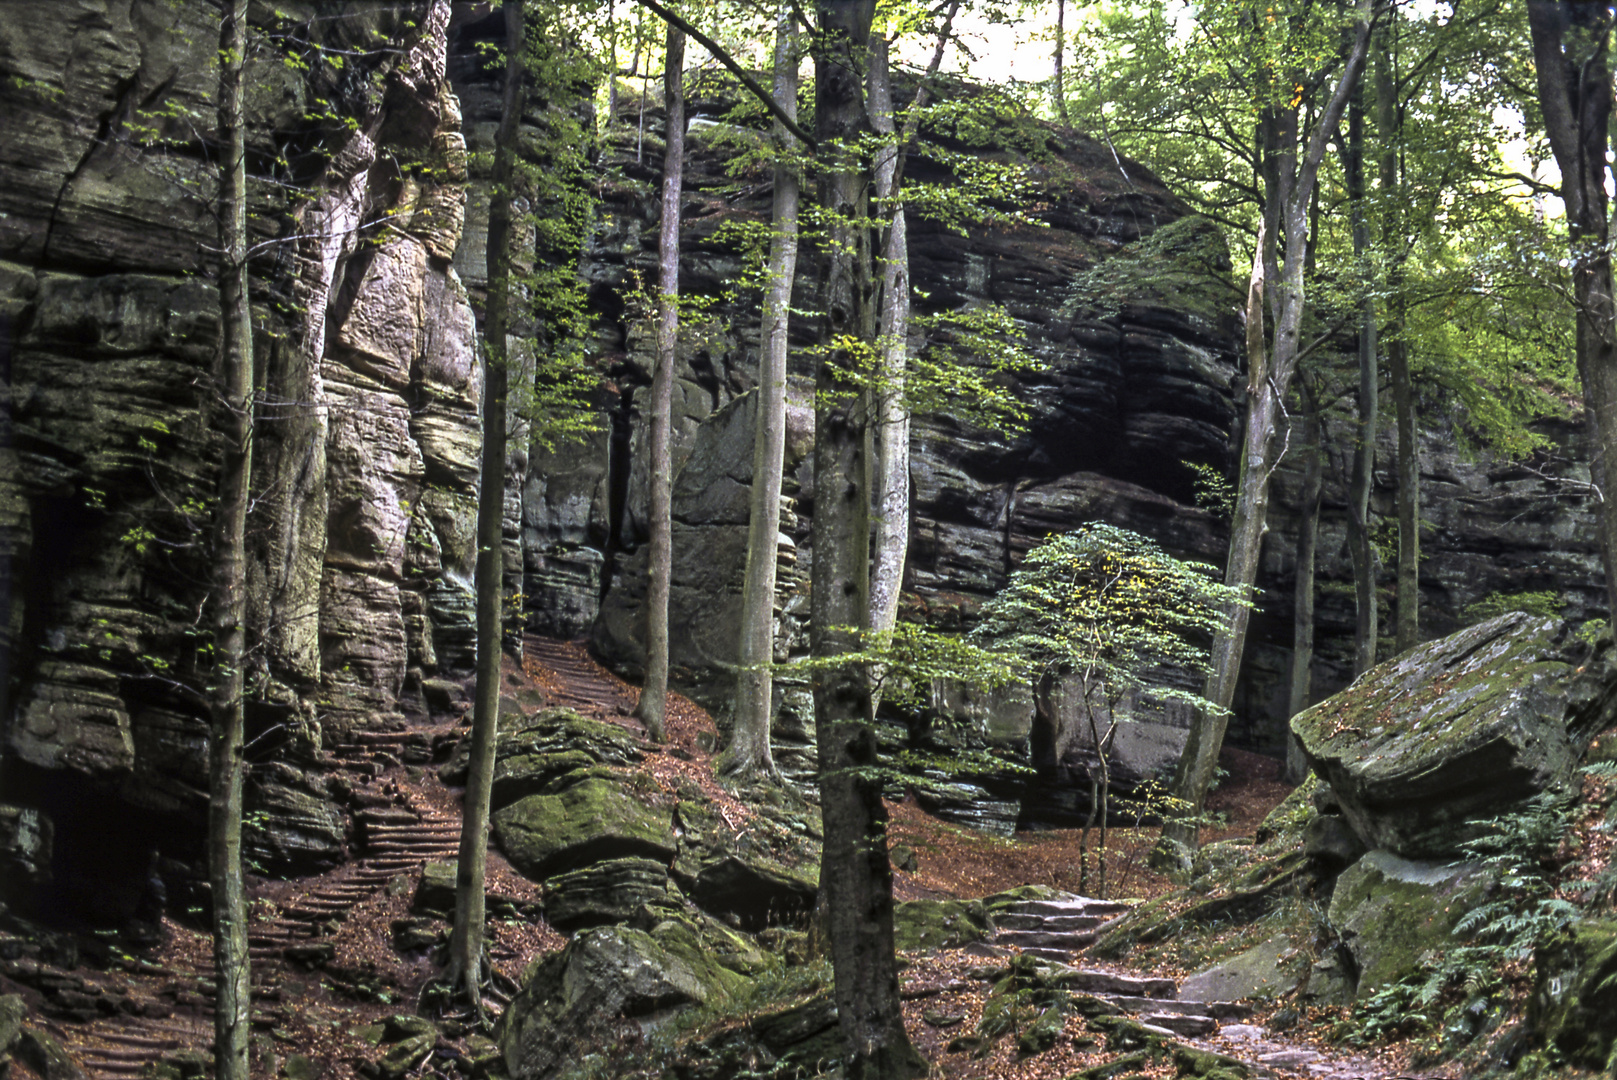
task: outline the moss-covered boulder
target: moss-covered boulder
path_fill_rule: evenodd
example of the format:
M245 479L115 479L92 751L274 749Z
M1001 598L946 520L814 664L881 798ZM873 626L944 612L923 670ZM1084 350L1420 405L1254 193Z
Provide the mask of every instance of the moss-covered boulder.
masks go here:
M1617 719L1617 685L1609 643L1593 656L1562 621L1514 612L1426 644L1372 669L1340 693L1293 718L1291 725L1314 767L1334 791L1344 816L1369 849L1384 849L1409 858L1450 858L1480 832L1471 824L1523 803L1537 792L1566 783L1587 740Z
M687 887L693 900L705 910L731 921L749 932L757 932L771 925L800 923L813 911L819 879L810 867L797 868L755 852L705 852L694 879Z
M973 900L931 900L923 899L896 904L894 916L896 946L899 951L916 952L958 948L971 943L985 940L992 935L994 927L982 902Z
M1254 998L1268 999L1287 994L1297 987L1308 967L1308 959L1283 935L1277 935L1227 960L1187 977L1178 989L1181 1000L1205 1002L1232 1001Z
M533 880L543 880L555 874L595 862L622 857L645 857L667 864L674 858L677 846L668 809L652 806L617 777L592 776L554 795L529 795L493 814L493 828L500 847L518 871Z
M551 877L546 886L545 916L552 925L567 933L583 928L631 921L641 908L671 902L678 903L677 893L671 899L668 869L663 862L642 857L625 857L603 861Z
M1568 933L1553 940L1537 957L1535 989L1529 1004L1528 1023L1546 1045L1553 1047L1572 1064L1603 1071L1603 1075L1617 1075L1617 946L1617 919L1577 922Z
M718 962L697 935L674 924L649 931L620 926L595 928L579 933L566 948L533 964L524 978L524 987L503 1015L494 1032L510 1075L525 1080L545 1080L575 1060L587 1048L608 1040L613 1030L626 1023L645 1031L679 1009L700 1004L718 1004L745 986L745 978Z
M525 718L520 712L502 711L490 805L497 809L532 794L553 793L566 785L569 775L585 776L595 766L619 767L636 763L644 757L639 739L627 730L607 722L582 717L571 709L553 708ZM438 771L444 783L464 784L470 759L469 735L459 742L449 760Z
M1492 873L1477 864L1416 862L1382 851L1373 851L1342 873L1333 892L1328 919L1342 934L1342 943L1352 956L1357 973L1356 992L1360 997L1417 970L1423 953L1446 948L1453 942L1453 930L1463 917L1485 900L1495 881Z

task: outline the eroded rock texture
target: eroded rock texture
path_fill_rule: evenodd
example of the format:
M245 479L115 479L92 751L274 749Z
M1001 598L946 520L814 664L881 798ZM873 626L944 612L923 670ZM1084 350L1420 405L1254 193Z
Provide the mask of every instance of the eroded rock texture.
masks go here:
M9 594L0 617L5 778L15 796L54 817L58 854L111 853L101 874L132 881L130 907L154 865L186 851L205 807L205 546L218 457L209 420L218 305L212 279L217 14L203 4L39 0L0 7L0 384L8 398L0 438L0 557ZM450 261L462 230L466 169L459 108L445 73L451 6L444 0L354 8L335 20L295 5L285 12L255 7L247 86L259 385L250 568L254 755L311 762L323 742L418 707L420 679L447 658L462 659L470 612L469 514L475 498L480 384L469 300ZM323 785L291 770L255 777L256 853L273 867L323 866L343 857L344 822Z

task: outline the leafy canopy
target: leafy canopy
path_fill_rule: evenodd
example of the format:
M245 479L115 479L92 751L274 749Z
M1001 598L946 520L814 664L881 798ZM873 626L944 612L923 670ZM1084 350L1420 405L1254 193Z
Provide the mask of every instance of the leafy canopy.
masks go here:
M1110 525L1092 522L1064 534L1052 536L1030 551L1005 588L985 605L971 639L1016 657L1028 677L1036 679L1048 674L1076 674L1087 702L1098 690L1113 702L1132 689L1161 703L1179 702L1206 709L1214 707L1197 693L1163 683L1162 676L1172 669L1206 675L1211 670L1205 645L1234 607L1249 604L1242 589L1219 583L1211 565L1178 560L1143 535Z

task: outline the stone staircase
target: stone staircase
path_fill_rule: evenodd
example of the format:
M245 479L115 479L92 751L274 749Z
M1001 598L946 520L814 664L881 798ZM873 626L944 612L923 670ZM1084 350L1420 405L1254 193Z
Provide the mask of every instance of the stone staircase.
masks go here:
M255 962L282 958L306 963L329 959L330 945L320 939L331 937L351 909L401 875L417 877L425 863L457 858L461 822L421 803L407 788L391 784L385 792L359 788L359 799L368 804L354 814L355 847L362 856L314 882L312 891L277 903L274 917L254 925L249 932L249 954ZM357 777L380 777L385 770L411 759L430 760L428 733L421 730L356 733L350 742L333 747L333 755L344 770Z
M1107 924L1131 910L1130 904L1069 895L1055 898L1019 901L994 913L995 932L992 943L1064 967L1051 980L1075 995L1085 995L1136 1018L1149 1029L1177 1038L1202 1038L1217 1032L1220 1021L1240 1020L1250 1015L1252 1008L1240 1003L1179 1000L1180 984L1171 978L1134 976L1105 970L1077 966L1078 955L1099 938Z
M276 900L269 919L255 918L250 927L252 1023L256 1032L275 1028L296 1005L283 998L284 962L315 964L332 958L332 939L352 910L402 876L412 884L426 862L453 860L458 854L460 821L429 805L404 785L388 782L385 775L404 763L423 763L431 759L432 740L449 729L356 732L349 742L333 746L328 764L347 777L355 796L353 860L325 874L298 882L296 892ZM124 970L59 972L36 962L35 977L22 979L46 990L46 1029L71 1048L87 1079L127 1080L158 1061L180 1062L201 1076L211 1071L215 979L206 934L171 926L170 935L194 935L199 941L162 965L143 961Z
M553 705L572 708L587 716L607 717L627 714L636 703L635 690L614 677L592 659L581 644L530 635L524 638L524 660L549 670L560 683L551 689Z

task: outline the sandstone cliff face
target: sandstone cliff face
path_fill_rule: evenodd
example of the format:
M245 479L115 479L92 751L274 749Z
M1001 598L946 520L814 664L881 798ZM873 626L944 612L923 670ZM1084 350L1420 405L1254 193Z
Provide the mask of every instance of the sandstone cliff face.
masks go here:
M0 620L6 798L38 802L55 818L57 847L112 852L101 877L143 879L165 821L196 820L205 806L204 644L200 639L206 532L218 459L208 419L218 303L211 279L216 14L203 4L43 0L0 7L0 384L9 397L0 444L0 552L10 593ZM325 741L408 710L444 652L461 661L469 618L480 384L470 303L451 263L464 219L466 166L459 108L446 76L448 0L421 0L325 18L311 5L255 10L249 105L255 303L261 315L251 578L255 757L310 761ZM260 770L249 798L269 822L255 843L269 863L330 863L343 857L343 820L299 769ZM187 857L194 831L171 829L163 855ZM283 819L302 822L302 841L275 835Z
M1044 130L1042 148L972 147L975 151L1027 159L1041 185L1036 216L1045 227L978 227L961 236L912 214L911 258L922 311L1002 303L1022 324L1041 367L1017 388L1034 413L1028 431L1009 440L944 415L918 418L912 446L913 520L905 588L910 606L948 624L998 588L1024 552L1048 533L1096 518L1138 529L1181 556L1223 563L1227 523L1195 505L1191 462L1231 474L1241 406L1237 301L1221 239L1135 163L1124 172L1104 148L1078 135ZM639 602L644 588L643 401L652 366L651 333L632 317L636 280L654 279L660 117L629 102L601 166L607 176L597 232L585 263L612 378L611 435L530 458L522 503L524 583L529 625L548 633L591 637L602 653L632 671L640 662ZM767 218L768 177L728 174L723 101L699 101L687 161L681 289L715 300L713 319L682 331L673 431L675 466L673 619L679 627L672 660L692 691L724 715L738 618L750 461L751 388L758 344L756 307L720 296L742 273L741 257L717 235L724 221ZM1430 389L1423 401L1423 631L1430 637L1455 629L1465 606L1492 594L1548 589L1564 595L1570 619L1600 615L1599 571L1587 498L1555 477L1578 478L1583 436L1572 420L1544 424L1552 448L1529 470L1458 450L1455 434L1465 420ZM1253 632L1231 737L1245 745L1279 752L1285 732L1299 480L1294 454L1277 480ZM1319 547L1319 635L1312 679L1315 701L1350 682L1354 615L1346 542L1346 421L1333 419ZM794 361L787 493L798 501L783 527L778 656L801 646L809 518L812 512L810 364ZM1047 772L1078 764L1077 748L1055 746L1062 696L1038 705L1022 693L958 708L1001 746L1028 747ZM1124 729L1122 773L1138 777L1172 761L1186 717L1157 715ZM804 695L785 682L778 737L797 758L810 737ZM1104 304L1082 291L1114 258L1119 266L1149 260L1123 299ZM1380 441L1376 513L1395 519L1395 440L1389 411ZM813 259L804 257L794 306L813 312ZM1382 572L1383 616L1390 633L1392 574ZM909 175L935 180L937 166L914 159ZM807 345L815 332L807 317L793 331Z
M207 7L159 0L34 0L0 5L0 608L0 797L72 858L58 868L66 891L98 877L109 914L132 911L152 860L190 859L202 800L206 709L197 693L206 529L217 456L206 415L217 331L209 252L214 29ZM347 837L332 793L294 763L318 760L321 743L422 710L473 657L471 604L480 394L473 304L484 285L486 195L466 156L491 144L499 93L476 48L498 37L498 20L476 6L417 0L322 19L311 4L259 25L251 82L254 168L285 183L257 187L255 290L262 317L252 570L255 799L270 825L257 850L277 866L340 860ZM1074 133L1041 129L1034 140L955 148L1027 160L1039 184L1038 226L972 227L964 236L917 216L911 221L913 276L928 311L1001 303L1022 323L1041 366L1017 385L1034 414L1027 432L1008 439L945 415L917 420L911 462L915 504L905 602L945 625L960 621L1043 535L1098 517L1148 534L1179 555L1221 562L1226 526L1194 505L1190 461L1229 471L1240 408L1236 309L1220 238L1141 169ZM584 266L605 374L597 435L553 451L525 446L516 426L506 486L506 569L531 629L589 637L616 663L636 667L645 524L644 404L653 340L634 303L653 276L661 149L658 115L625 100L595 180L601 201ZM712 316L682 333L674 422L676 672L723 714L739 605L758 331L754 297L723 298L743 265L720 225L767 216L767 178L728 175L722 101L698 100L683 214L685 292L716 299ZM1588 508L1530 470L1459 456L1440 400L1431 399L1424 444L1427 633L1451 630L1464 606L1492 592L1560 589L1572 620L1603 612ZM1232 737L1271 749L1281 737L1289 653L1296 475L1282 470L1264 565L1264 591ZM778 655L801 649L813 488L809 360L794 360ZM1340 470L1328 470L1315 697L1346 684L1352 621ZM1079 751L1055 743L1060 694L1037 706L1027 694L941 703L1058 777ZM805 689L782 680L781 759L803 771L813 760ZM1131 726L1123 772L1143 773L1171 758L1182 717ZM1127 296L1103 305L1079 286L1081 274L1150 260ZM1586 455L1571 423L1550 427L1563 474ZM796 307L813 311L813 258L805 256ZM1384 465L1376 507L1390 515L1393 477ZM1004 793L995 821L1015 820L1016 796ZM939 166L917 158L909 175L937 180ZM343 50L340 70L319 48Z

